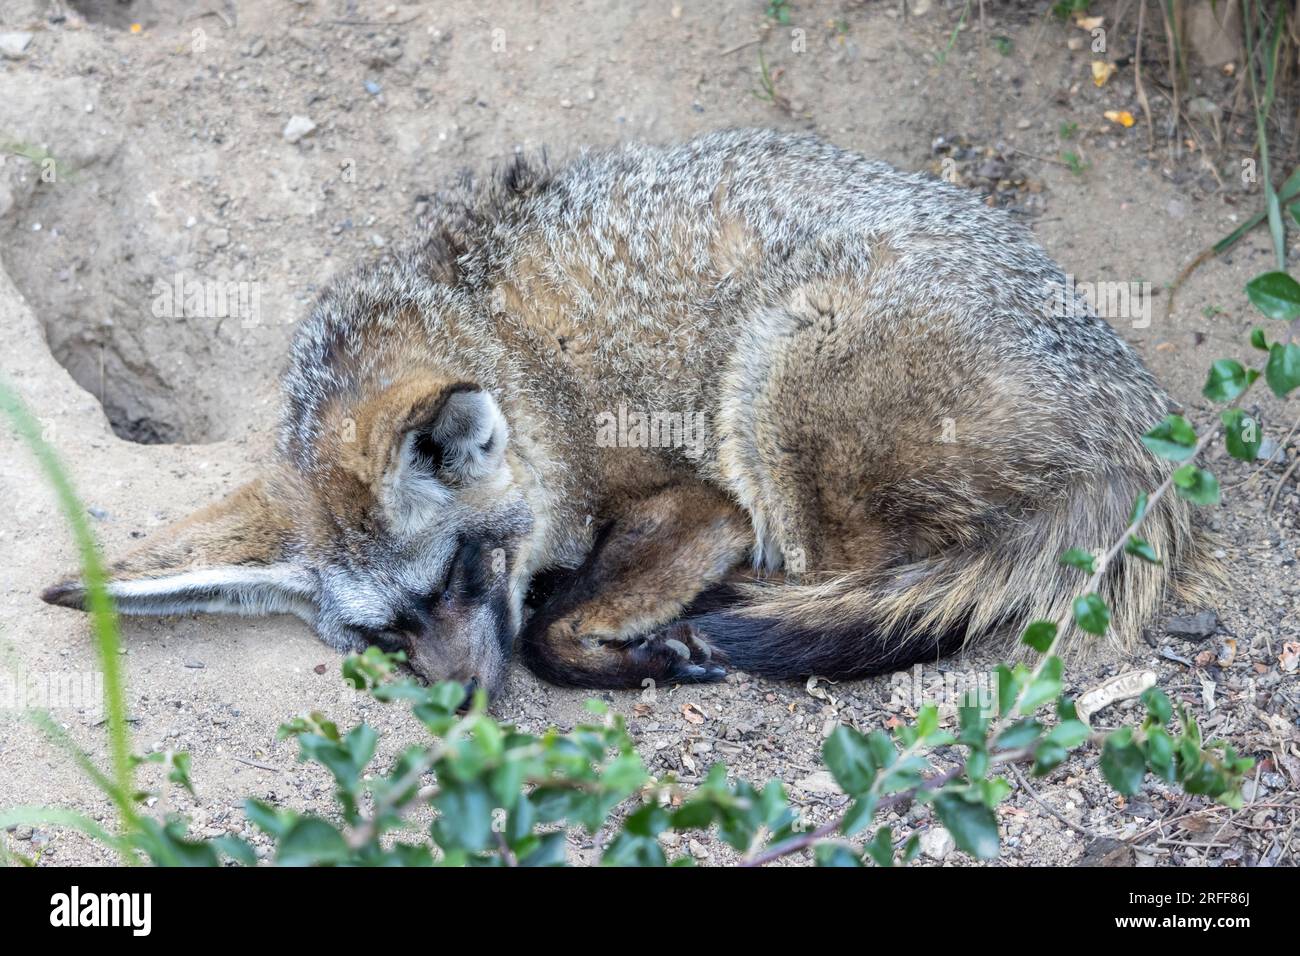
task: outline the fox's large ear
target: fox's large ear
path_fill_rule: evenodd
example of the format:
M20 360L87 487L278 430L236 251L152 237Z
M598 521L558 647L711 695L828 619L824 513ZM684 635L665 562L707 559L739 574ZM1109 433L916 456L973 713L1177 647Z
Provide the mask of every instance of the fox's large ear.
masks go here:
M310 620L314 617L316 585L314 575L292 557L291 519L284 502L270 492L266 482L260 479L243 486L224 499L156 533L139 548L110 566L108 587L120 612L131 614L165 614L198 611L252 614L291 612ZM81 578L73 578L48 588L41 596L48 603L85 610L86 589Z
M387 410L387 428L377 420L373 427L385 430L388 444L383 463L379 492L384 508L397 531L416 533L453 500L454 491L490 481L502 473L509 431L504 416L491 393L469 382L406 382L389 390L379 401Z
M508 429L503 415L491 394L475 385L460 382L447 387L414 409L409 420L399 429L402 433L401 452L398 462L410 472L434 477L447 482L465 484L490 475L501 465L508 439Z
M508 429L503 415L491 394L473 383L460 382L433 388L419 396L395 422L391 447L384 478L389 486L401 486L433 479L445 485L467 485L493 474L501 467L508 438Z

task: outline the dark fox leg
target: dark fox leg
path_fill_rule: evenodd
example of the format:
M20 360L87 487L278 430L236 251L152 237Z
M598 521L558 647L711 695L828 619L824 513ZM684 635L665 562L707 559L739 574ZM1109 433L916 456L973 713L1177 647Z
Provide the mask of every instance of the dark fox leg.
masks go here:
M659 682L720 680L724 671L689 625L674 621L703 590L725 579L748 555L754 540L748 517L723 494L699 482L673 486L635 504L603 528L584 564L557 585L526 625L521 640L521 659L537 675L556 684L601 688L640 687L646 679Z

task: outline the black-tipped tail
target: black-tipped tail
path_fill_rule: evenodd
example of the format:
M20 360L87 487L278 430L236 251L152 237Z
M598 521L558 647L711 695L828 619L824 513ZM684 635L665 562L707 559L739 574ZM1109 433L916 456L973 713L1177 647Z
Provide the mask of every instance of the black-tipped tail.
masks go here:
M48 604L79 610L86 610L86 590L80 582L75 580L69 580L48 587L40 595L42 601Z
M690 616L686 621L698 630L716 657L730 668L773 679L797 679L815 675L835 680L850 679L903 670L918 662L932 662L961 648L967 636L965 621L940 633L917 632L906 627L882 630L863 620L808 626L797 620L757 616L743 606Z

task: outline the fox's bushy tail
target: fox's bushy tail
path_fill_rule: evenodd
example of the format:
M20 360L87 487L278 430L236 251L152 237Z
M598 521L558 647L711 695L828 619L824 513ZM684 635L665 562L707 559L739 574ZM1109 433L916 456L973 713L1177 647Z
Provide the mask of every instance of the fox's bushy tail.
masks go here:
M901 670L917 662L937 659L987 635L1004 634L1014 640L1032 619L1067 622L1065 649L1082 635L1072 623L1071 603L1084 589L1087 577L1076 568L1060 565L1059 556L1070 547L1108 547L1129 524L1136 483L1096 476L1075 486L1075 496L1064 496L1058 507L1035 511L997 531L983 547L957 549L925 559L821 578L810 583L744 584L702 601L687 614L715 651L736 669L772 678L794 678L812 675L842 679ZM1189 602L1206 599L1221 576L1202 531L1193 526L1191 505L1170 493L1153 505L1139 532L1162 559L1157 565L1132 556L1116 556L1098 588L1111 612L1110 640L1128 646L1156 611L1170 587Z

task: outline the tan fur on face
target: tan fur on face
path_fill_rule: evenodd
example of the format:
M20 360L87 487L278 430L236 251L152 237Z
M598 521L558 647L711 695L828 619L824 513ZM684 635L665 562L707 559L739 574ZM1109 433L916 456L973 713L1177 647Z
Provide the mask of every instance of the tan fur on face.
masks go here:
M335 403L325 411L318 440L320 460L329 464L309 478L309 513L302 515L304 526L310 529L309 540L318 552L339 541L341 528L363 535L382 533L384 520L385 480L399 470L404 437L415 428L430 426L454 393L478 388L471 383L454 381L417 369L359 402Z
M324 414L325 425L320 438L321 459L333 462L356 477L378 498L383 476L394 467L402 438L412 429L432 422L455 389L473 389L473 383L458 383L423 372L416 372L358 402L337 403Z

